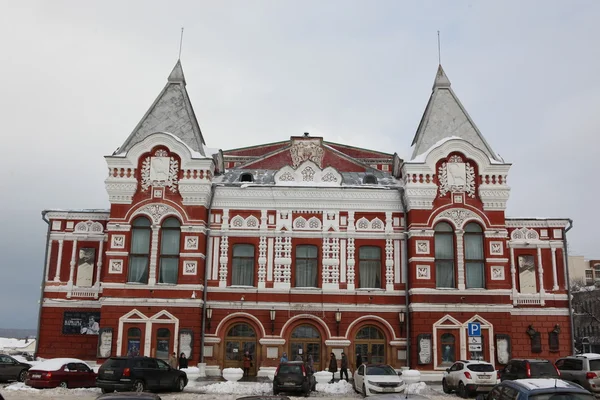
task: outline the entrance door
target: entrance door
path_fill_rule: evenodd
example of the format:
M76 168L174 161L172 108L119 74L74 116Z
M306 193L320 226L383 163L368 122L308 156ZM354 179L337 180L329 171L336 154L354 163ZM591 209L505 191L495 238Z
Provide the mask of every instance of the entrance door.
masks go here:
M358 331L355 341L355 355L360 354L364 363L385 363L386 358L385 355L385 337L379 329L373 326L365 326Z
M225 342L225 353L224 368L243 368L244 353L248 352L252 360L252 366L249 372L251 376L255 375L257 362L256 361L256 334L252 327L243 323L232 326L229 330Z
M317 371L321 370L321 340L320 335L317 329L310 325L303 325L296 327L292 333L290 341L290 351L288 355L290 360L296 360L299 355L303 361L307 361L308 354L312 356L315 370Z

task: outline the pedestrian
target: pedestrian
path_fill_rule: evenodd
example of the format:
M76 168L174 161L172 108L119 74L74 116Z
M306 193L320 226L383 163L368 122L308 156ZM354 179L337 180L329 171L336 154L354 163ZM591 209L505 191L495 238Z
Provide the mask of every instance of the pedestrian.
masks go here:
M184 352L183 351L180 355L179 360L179 369L189 368L188 367L188 360Z
M340 372L340 380L343 379L344 374L346 376L345 380L347 381L349 380L348 375L348 360L345 353L343 351L341 355Z
M169 360L168 362L172 369L177 369L177 364L178 360L175 352L173 352L170 357L169 355Z
M314 361L312 355L309 354L307 358L306 367L308 371L309 374L313 374L314 372Z
M357 353L356 358L356 366L355 366L357 370L362 364L362 357L360 353Z
M337 361L334 353L332 352L330 355L329 369L328 369L332 374L332 380L329 382L332 383L334 382L335 374L337 371Z
M283 363L288 362L288 357L286 352L283 352L283 354L281 358L280 359L280 363Z
M252 365L252 359L248 351L246 351L244 355L243 364L244 374L245 378L249 376L249 372Z
M299 354L298 354L295 359L295 361L303 361L302 358L303 357Z

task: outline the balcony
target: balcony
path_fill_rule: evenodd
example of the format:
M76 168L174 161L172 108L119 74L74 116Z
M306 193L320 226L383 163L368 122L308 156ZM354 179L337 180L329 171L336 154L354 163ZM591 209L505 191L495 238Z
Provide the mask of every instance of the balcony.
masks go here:
M539 305L543 306L544 302L539 293L534 294L518 294L514 295L513 300L513 305L517 306L521 305L522 306Z

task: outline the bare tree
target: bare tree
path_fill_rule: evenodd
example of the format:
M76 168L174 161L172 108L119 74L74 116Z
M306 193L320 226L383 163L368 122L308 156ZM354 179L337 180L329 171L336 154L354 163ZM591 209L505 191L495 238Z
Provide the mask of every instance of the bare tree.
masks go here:
M571 293L573 297L572 305L574 312L574 334L577 348L584 350L582 343L589 343L592 347L600 346L600 289L594 285L587 285L583 279L571 281Z

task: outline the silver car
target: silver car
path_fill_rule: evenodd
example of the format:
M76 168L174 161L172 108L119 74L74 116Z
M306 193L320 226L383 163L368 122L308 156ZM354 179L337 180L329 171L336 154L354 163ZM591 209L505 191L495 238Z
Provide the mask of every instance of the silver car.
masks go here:
M600 397L600 354L587 353L583 355L570 356L558 359L555 364L561 374L561 378L578 384L589 391L597 397Z

